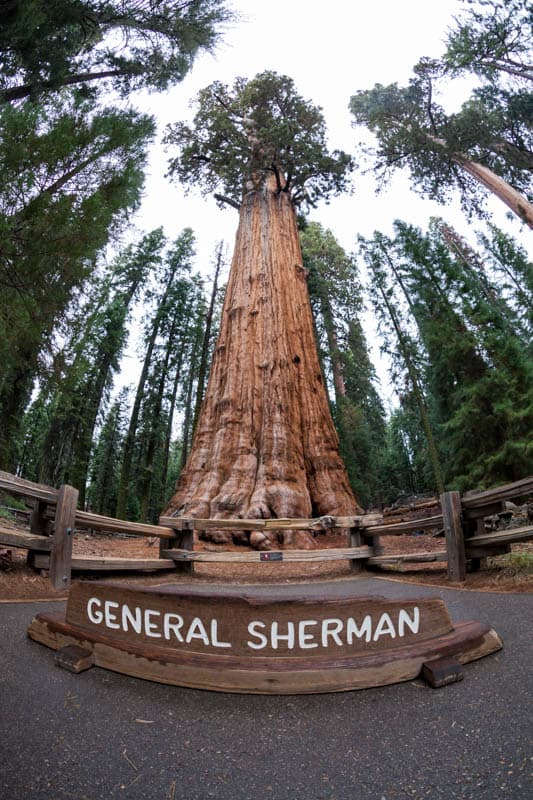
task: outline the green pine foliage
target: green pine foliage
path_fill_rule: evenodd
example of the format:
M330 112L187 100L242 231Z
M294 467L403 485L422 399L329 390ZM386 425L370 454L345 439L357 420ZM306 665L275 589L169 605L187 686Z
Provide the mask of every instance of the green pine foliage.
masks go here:
M448 38L448 47L440 61L424 58L413 68L413 75L407 86L377 84L371 89L359 90L349 101L355 125L364 125L376 135L377 147L366 154L381 182L385 182L397 168L408 168L414 190L445 204L455 189L459 191L465 213L486 216L483 204L487 189L492 191L522 219L532 226L530 171L533 167L533 143L531 124L533 97L531 91L532 69L527 57L531 40L531 12L524 0L483 0L458 19ZM478 77L469 99L457 111L449 114L437 101L440 85L464 74ZM511 200L498 182L499 177L520 194ZM487 169L482 177L471 169L473 164ZM365 157L365 148L360 146L360 151Z
M0 113L0 230L2 241L0 257L0 414L3 422L0 433L0 466L13 470L16 462L16 444L23 412L29 400L34 380L51 350L57 328L64 318L78 290L93 272L97 254L126 223L128 213L137 207L142 186L146 144L153 132L152 120L136 112L108 110L91 114L87 106L64 98L63 105L25 106L20 110L6 109Z
M382 467L385 433L385 413L376 388L376 376L369 357L368 347L360 321L363 312L362 293L354 258L346 254L331 232L316 222L303 223L300 236L304 266L308 272L308 284L319 350L327 383L333 397L332 412L339 436L341 453L355 494L359 502L366 507L379 504L383 500Z
M484 262L494 275L498 293L505 299L514 312L515 332L522 340L529 357L533 358L533 265L525 249L518 244L512 237L493 225L488 225L488 233L479 233L478 239L484 255Z
M46 381L58 336L66 336L76 296L88 283L105 248L123 231L140 202L147 147L155 128L153 119L121 104L117 109L109 101L143 87L160 90L182 80L199 52L212 49L219 39L221 27L233 17L225 3L212 0L154 3L143 0L130 4L117 0L94 2L82 0L15 0L0 7L0 266L0 467L13 471L23 452L20 423L36 380ZM75 457L83 465L72 474L83 492L95 400L86 425L84 453ZM104 389L105 374L94 380L100 384L97 395ZM120 320L108 320L120 329Z
M95 93L95 86L119 92L123 95L142 88L161 91L182 80L191 68L195 58L201 51L212 51L220 36L220 30L233 16L223 0L165 0L156 3L144 0L129 3L118 0L18 0L2 4L0 11L0 97L6 103L57 91L66 86L82 87L86 94Z
M70 339L61 352L61 370L42 385L41 393L47 400L48 429L42 445L40 460L39 479L54 486L67 481L79 489L82 503L85 498L85 490L94 431L112 387L113 377L119 368L120 358L128 336L127 325L132 304L139 298L145 282L159 264L163 238L161 229L157 229L144 237L139 243L127 247L108 268L107 273L86 287L87 301L80 306L77 317L71 320L69 327ZM31 428L31 418L25 424Z
M424 354L419 337L413 323L413 303L394 266L391 256L391 241L382 234L376 233L371 241L359 236L360 251L366 265L369 277L369 290L377 316L382 342L382 351L390 357L391 377L401 404L409 408L412 419L412 409L416 407L420 426L424 433L424 446L416 449L417 457L427 458L427 484L431 490L441 493L445 490L442 459L431 411L431 405L424 379Z
M413 401L419 395L424 401L418 404L418 417L431 453L427 430L431 431L447 488L461 489L484 488L524 477L533 470L531 434L533 427L533 364L523 337L523 321L519 308L503 295L483 254L474 251L450 228L437 219L426 233L398 221L394 240L377 234L372 243L364 243L366 261L372 271L378 313L388 324L389 351L406 376L407 390L399 394L401 411L406 411L406 399L411 407L410 430L404 426L404 441L411 443L407 448L414 471L413 485L420 485L420 474L427 480L427 468L415 465L415 454L423 450L413 434Z
M194 255L194 235L190 229L186 229L164 253L160 270L148 296L149 304L144 320L143 365L137 386L124 443L123 457L120 468L115 516L119 518L139 519L155 521L167 498L169 470L174 464L170 456L176 451L172 446L176 424L182 417L182 433L179 450L181 460L190 440L201 348L207 306L202 281L191 272Z
M116 505L119 469L122 457L127 417L127 389L123 389L111 405L106 415L96 440L89 471L90 480L87 499L87 505L93 512L113 517Z
M531 51L531 40L530 36L532 21L530 3L525 0L479 0L478 4L469 3L453 28L448 32L443 62L446 72L452 75L459 75L465 72L472 72L483 79L489 81L501 79L504 74L523 81L533 80L533 73L530 59Z

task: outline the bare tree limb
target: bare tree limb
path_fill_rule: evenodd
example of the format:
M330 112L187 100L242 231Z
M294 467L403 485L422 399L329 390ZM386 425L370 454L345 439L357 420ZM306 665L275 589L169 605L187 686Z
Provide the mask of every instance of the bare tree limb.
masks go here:
M231 206L240 212L240 204L231 198L217 193L215 193L214 198L219 202L227 204Z

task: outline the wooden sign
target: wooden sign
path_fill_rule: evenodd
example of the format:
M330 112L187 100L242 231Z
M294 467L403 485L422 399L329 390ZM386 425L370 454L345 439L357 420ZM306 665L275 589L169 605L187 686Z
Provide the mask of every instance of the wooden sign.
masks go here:
M452 626L443 601L439 599L420 601L395 601L372 597L333 597L326 594L310 596L288 596L269 599L230 592L215 596L204 589L163 587L158 590L133 588L92 582L79 584L72 588L65 621L77 628L137 644L164 646L178 651L256 657L304 657L381 651L395 644L406 644L451 632Z
M140 587L100 582L80 582L72 586L65 616L40 614L28 628L31 637L57 649L75 644L87 649L87 663L167 683L229 691L276 693L331 691L384 684L415 677L429 659L447 655L464 662L499 648L502 644L495 633L480 623L452 624L442 599L397 600L357 595L354 584L338 585L248 586L244 587L179 585Z

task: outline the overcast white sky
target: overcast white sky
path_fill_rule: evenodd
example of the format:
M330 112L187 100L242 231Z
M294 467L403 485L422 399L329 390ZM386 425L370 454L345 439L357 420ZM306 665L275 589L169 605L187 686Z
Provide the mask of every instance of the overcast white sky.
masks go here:
M137 105L156 116L162 137L166 124L193 116L190 101L200 89L215 80L231 83L237 75L250 78L268 68L292 77L300 94L323 108L329 132L330 146L354 153L356 143L364 137L364 131L353 129L348 108L349 97L358 90L372 87L375 83L408 82L413 66L421 56L441 56L446 29L464 5L458 0L373 0L366 2L346 0L230 0L242 19L228 29L215 55L198 58L190 75L179 85L164 95L137 96ZM457 206L443 207L414 193L410 188L407 174L398 173L387 190L376 196L373 176L355 173L353 195L337 198L313 211L311 217L331 229L347 251L354 251L358 233L369 237L376 228L389 234L394 219L400 218L425 228L431 215L442 215L466 236L471 228ZM168 157L159 141L152 150L144 201L134 221L143 232L162 225L170 238L174 238L188 225L195 231L198 243L198 269L207 275L216 243L224 238L232 250L238 217L234 209L219 210L213 198L202 198L196 191L185 195L183 188L165 178ZM494 214L494 221L508 229L506 210L497 199L488 199L487 206ZM443 101L447 107L460 104L466 97L464 85L447 94ZM512 224L511 232L523 241L519 224ZM377 373L384 377L384 364L376 363Z

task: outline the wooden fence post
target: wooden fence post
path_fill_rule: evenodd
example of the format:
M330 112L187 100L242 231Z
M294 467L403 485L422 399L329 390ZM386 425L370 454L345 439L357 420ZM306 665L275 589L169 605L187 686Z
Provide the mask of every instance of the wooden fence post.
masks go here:
M35 500L32 512L30 518L30 531L32 534L45 535L48 533L47 526L47 520L45 514L48 505L45 501L39 500Z
M440 498L446 541L448 569L448 580L455 582L463 582L466 578L466 566L465 547L461 513L461 497L459 492L455 491L443 493Z
M361 531L360 527L351 527L348 532L348 547L359 547L366 544L366 540ZM364 570L366 563L366 559L359 559L355 558L350 560L351 571L358 573Z
M46 517L46 512L48 505L45 501L39 500L35 500L32 512L31 513L29 522L30 526L30 533L42 536L49 535L49 522ZM35 569L35 557L43 552L35 549L28 549L26 559L27 565Z
M79 491L73 487L64 485L59 488L54 527L53 545L50 560L50 579L55 589L66 588L70 585L73 537L75 525L75 517Z
M194 529L191 523L181 522L181 529L173 529L176 536L172 539L160 540L160 554L162 557L162 551L168 549L181 549L193 551L194 547ZM188 574L192 574L194 566L193 562L181 561L176 561L175 564L177 572Z

